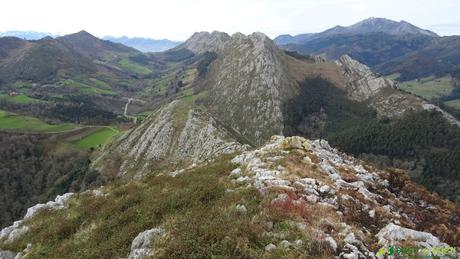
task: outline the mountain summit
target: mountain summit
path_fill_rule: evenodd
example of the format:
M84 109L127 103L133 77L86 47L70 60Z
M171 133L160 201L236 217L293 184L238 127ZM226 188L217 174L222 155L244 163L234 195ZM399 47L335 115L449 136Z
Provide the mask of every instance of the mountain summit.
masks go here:
M299 44L307 42L311 40L336 35L352 35L376 33L382 33L399 36L406 35L423 35L431 37L438 37L438 35L431 31L420 28L405 21L395 21L384 18L375 18L371 17L349 26L336 26L334 27L319 33L314 33L300 34L295 36L287 35L280 35L273 40L279 45L294 44Z
M343 27L343 30L339 30L338 33L348 33L361 34L377 32L381 32L393 35L418 34L426 35L433 37L439 37L436 33L428 30L422 29L407 22L403 20L399 22L383 18L369 18L362 21L347 27Z

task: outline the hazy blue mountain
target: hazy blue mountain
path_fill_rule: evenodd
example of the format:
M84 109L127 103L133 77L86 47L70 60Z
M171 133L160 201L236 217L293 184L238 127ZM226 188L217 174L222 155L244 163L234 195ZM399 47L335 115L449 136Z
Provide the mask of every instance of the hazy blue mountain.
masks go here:
M50 33L45 32L25 31L8 31L4 32L0 32L0 37L10 36L17 37L22 39L31 40L38 40L48 36L52 36L51 37L56 36Z
M338 35L354 35L359 34L382 33L399 36L415 34L418 35L423 35L433 37L438 37L438 35L431 31L420 28L405 21L400 21L398 22L383 18L369 18L352 25L344 27L339 25L319 33L312 33L300 34L295 36L287 35L280 35L273 40L279 45L292 44L301 44L309 41L315 39Z
M167 50L175 47L181 43L181 42L172 41L167 39L156 40L154 39L137 37L131 38L125 36L121 37L115 37L107 36L103 38L103 39L118 43L124 44L124 45L132 47L143 52L158 52Z

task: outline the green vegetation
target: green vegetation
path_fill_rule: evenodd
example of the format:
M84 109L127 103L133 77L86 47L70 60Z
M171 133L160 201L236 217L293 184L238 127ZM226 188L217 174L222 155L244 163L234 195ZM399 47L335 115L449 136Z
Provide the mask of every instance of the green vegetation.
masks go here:
M28 104L42 102L41 100L30 97L26 95L22 94L11 96L4 94L0 94L0 98L2 98L6 100L14 103L23 104Z
M198 76L203 76L208 70L209 65L216 59L217 59L217 54L214 52L210 52L208 51L204 53L202 59L198 62L197 67L198 72Z
M79 89L80 93L85 94L99 94L112 95L116 95L116 94L113 90L107 89L101 89L93 87L84 87Z
M303 80L300 84L300 91L299 95L286 102L284 107L285 119L285 135L289 136L298 135L308 136L310 138L317 138L325 136L329 133L338 132L351 126L358 122L375 118L375 113L368 108L366 104L350 101L347 97L343 90L339 89L329 82L320 78Z
M121 132L115 128L111 127L105 127L103 128L98 130L91 133L75 143L79 148L95 148L103 146L103 145L109 141L115 136Z
M423 111L416 113L411 113L402 118L392 121L387 119L379 120L375 119L358 122L353 126L340 132L330 135L329 140L332 145L340 148L346 152L358 155L372 156L375 162L383 167L394 166L402 167L411 171L414 179L429 189L438 193L456 202L460 202L460 190L458 190L460 174L460 130L458 127L449 124L440 113L433 111Z
M399 73L395 73L393 74L392 74L385 76L387 79L393 80L397 80L400 76L400 75Z
M60 82L59 85L65 87L77 88L80 93L85 94L97 94L116 95L116 93L111 89L110 89L109 85L104 82L97 79L91 78L92 79L82 78L76 78L75 80L73 79L67 79L65 80Z
M451 82L452 78L449 76L445 76L440 78L430 77L422 78L410 81L400 83L400 88L402 89L430 100L436 98L449 95L453 91L453 86Z
M0 133L0 207L9 209L0 210L0 228L11 225L13 221L24 216L26 209L40 202L44 202L55 198L56 195L68 192L80 191L97 186L105 182L104 177L101 177L98 172L89 169L90 161L88 152L66 146L64 150L57 150L58 143L54 142L54 140L45 135L8 133Z
M302 81L299 96L287 102L285 109L285 135L302 135L311 138L326 137L332 145L338 147L345 152L362 156L383 167L401 167L411 172L414 179L428 188L454 201L460 202L460 192L457 187L459 183L460 162L460 130L446 122L440 113L426 111L407 115L401 119L391 120L387 118L379 118L364 104L354 102L347 99L345 94L325 80L319 79L311 79Z
M460 110L460 99L456 99L458 100L453 100L445 102L446 105L455 109Z
M229 173L235 167L230 161L230 156L225 156L208 165L190 170L176 177L163 175L150 177L141 181L131 181L127 183L115 182L102 190L110 195L94 197L90 194L81 194L70 200L68 210L40 211L29 223L30 232L10 244L6 244L0 248L20 252L29 242L34 244L29 255L32 258L110 258L127 257L131 242L141 232L156 227L163 227L169 234L154 241L155 258L270 258L263 248L270 243L278 243L285 238L294 238L303 240L306 249L293 249L274 251L275 258L330 258L325 251L320 251L319 246L310 241L306 233L289 224L285 216L282 221L277 212L268 206L269 202L273 197L261 195L255 188L244 188L228 193L227 189L236 187L230 180ZM274 231L282 232L284 236L275 236L263 235L267 221L272 221ZM248 213L239 213L236 209L236 204L244 204Z
M134 62L127 58L124 58L119 61L118 65L122 68L127 70L138 74L145 75L151 73L152 71L146 67Z
M4 114L0 114L0 129L5 130L10 130L26 132L35 132L46 133L67 131L76 128L76 125L68 123L55 125L48 124L36 118L31 117L27 116L17 115L6 115L5 112L1 112Z

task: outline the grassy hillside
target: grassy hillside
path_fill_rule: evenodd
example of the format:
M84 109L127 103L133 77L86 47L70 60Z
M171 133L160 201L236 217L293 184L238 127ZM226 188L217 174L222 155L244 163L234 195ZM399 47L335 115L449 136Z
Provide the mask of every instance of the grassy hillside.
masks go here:
M460 110L460 100L451 100L453 101L449 101L445 102L446 105L455 109Z
M5 130L19 132L31 132L44 133L59 132L71 130L77 127L77 125L69 123L54 125L49 124L38 119L33 117L11 114L1 111L0 114L0 129Z
M16 95L14 96L10 96L6 94L0 94L0 98L1 98L14 103L25 104L37 103L42 102L41 100L33 98L23 94Z
M95 131L85 136L81 139L75 142L74 142L77 147L82 148L95 148L103 146L103 145L109 141L115 136L119 134L120 132L119 130L113 127L105 127L103 128Z
M154 226L162 225L170 231L170 239L155 243L157 253L156 258L239 258L268 256L264 248L269 243L277 243L281 241L281 237L271 236L263 236L265 219L274 221L274 231L279 232L284 239L300 239L305 245L303 249L276 250L272 253L273 257L294 258L309 256L317 258L327 258L329 251L318 249L318 243L310 239L308 234L290 225L289 217L285 218L274 211L265 208L272 196L264 197L253 187L227 193L226 189L235 187L227 175L234 167L226 156L209 165L190 170L186 174L175 177L165 176L152 177L141 182L119 183L113 184L103 189L109 196L94 197L90 194L82 194L72 201L68 210L54 211L42 211L31 223L32 229L30 233L11 245L3 248L19 250L29 242L35 243L31 257L41 257L54 258L58 255L63 258L116 258L128 254L131 242L139 233ZM237 203L245 204L248 213L240 213L234 209Z
M146 67L134 62L129 59L125 58L123 58L118 64L121 68L125 69L131 72L139 74L144 75L151 73L152 71Z
M446 76L438 78L432 76L430 77L422 78L404 82L400 83L400 88L429 100L449 95L453 91L452 79L450 76Z

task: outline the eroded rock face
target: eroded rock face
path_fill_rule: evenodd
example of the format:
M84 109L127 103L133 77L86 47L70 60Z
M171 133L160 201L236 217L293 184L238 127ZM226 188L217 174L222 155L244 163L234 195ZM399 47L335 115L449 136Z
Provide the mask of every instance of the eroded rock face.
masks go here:
M419 246L427 248L438 247L444 247L448 245L442 242L436 237L429 233L417 231L399 226L392 223L390 223L378 232L380 233L376 235L379 240L379 244L383 246L389 243L398 243L403 242L406 240L412 240Z
M61 209L65 207L65 204L68 200L70 198L75 194L73 193L67 193L62 195L58 195L54 201L50 201L45 204L38 204L28 209L26 214L24 218L26 220L31 218L39 211L43 209Z
M363 64L353 59L347 55L344 55L337 60L336 63L342 70L343 75L348 81L346 88L347 93L352 100L360 101L364 101L378 94L382 90L386 88L391 88L396 89L395 85L392 81L380 76L373 72L370 68Z
M14 259L16 255L17 254L10 251L0 251L0 259Z
M453 116L436 105L430 104L424 100L414 95L398 90L395 83L391 80L385 78L373 72L370 68L345 54L336 61L337 66L341 69L343 77L346 79L346 91L350 99L361 102L365 101L369 102L369 106L375 109L379 115L392 118L401 116L408 111L435 110L441 112L444 118L453 125L460 126L460 122Z
M147 230L141 233L133 240L130 253L128 257L128 259L142 259L151 258L153 255L153 241L164 233L164 229L157 227L159 228L155 228L148 230Z
M248 147L237 142L233 136L224 128L210 115L197 109L185 106L179 101L174 101L150 116L143 124L130 131L124 135L112 146L106 150L104 156L109 156L115 152L123 156L123 162L119 170L119 176L129 176L140 177L149 172L154 168L159 168L167 163L176 164L189 164L205 162L222 154L227 154L236 152L248 149Z
M218 58L210 69L208 87L210 94L210 112L231 128L255 145L261 145L274 134L280 134L283 130L283 101L290 95L295 93L296 82L289 77L285 63L285 56L265 34L257 33L246 36L240 33L232 36L219 52Z
M185 42L178 47L188 49L197 54L201 54L207 51L212 52L217 52L224 48L225 43L228 42L231 38L227 33L215 31L211 33L207 32L196 32Z
M267 144L256 150L243 152L231 161L239 166L228 175L240 189L250 185L256 188L264 195L276 194L268 207L280 207L285 212L300 213L299 220L296 224L319 242L327 243L339 258L377 258L375 247L382 247L390 243L395 245L410 244L427 247L446 246L436 235L440 235L445 238L445 231L430 233L434 229L445 229L447 225L452 224L451 218L460 212L458 208L445 214L450 206L442 202L435 204L436 198L414 186L409 187L409 182L401 183L396 172L381 171L359 160L340 152L332 147L324 140L310 141L300 137L290 137L274 136ZM453 229L449 239L459 233L456 229L460 227L457 221L447 229ZM430 219L436 216L436 222ZM317 216L315 211L322 211ZM292 243L295 240L286 240ZM270 244L265 244L271 248Z
M66 202L75 194L71 193L67 193L62 195L58 195L54 201L50 201L44 204L37 204L27 210L27 212L23 220L15 221L13 225L5 228L0 231L0 240L6 243L9 243L15 240L25 234L29 231L29 227L24 224L24 220L28 220L32 218L36 213L44 209L53 210L61 209L65 208Z

